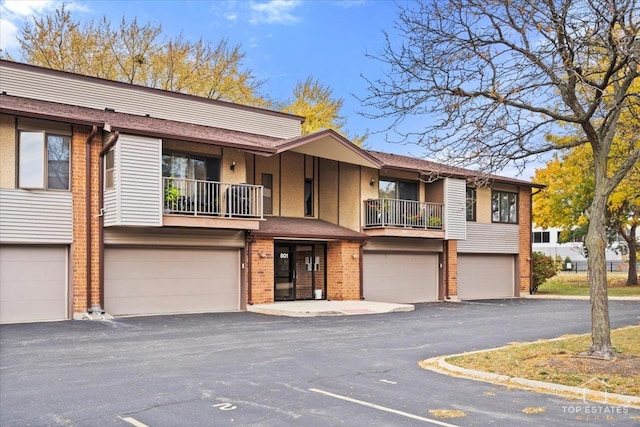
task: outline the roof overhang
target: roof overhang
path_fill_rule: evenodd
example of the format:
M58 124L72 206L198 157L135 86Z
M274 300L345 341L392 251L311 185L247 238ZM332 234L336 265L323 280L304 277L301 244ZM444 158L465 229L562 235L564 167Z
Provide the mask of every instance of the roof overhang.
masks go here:
M260 222L259 230L250 231L253 235L278 239L321 241L337 240L364 241L370 237L362 233L318 219L310 218L280 217L265 217L265 220Z
M325 130L313 134L289 139L278 145L277 150L278 153L289 151L331 160L368 167L376 169L380 169L382 165L380 161L348 140L332 130Z

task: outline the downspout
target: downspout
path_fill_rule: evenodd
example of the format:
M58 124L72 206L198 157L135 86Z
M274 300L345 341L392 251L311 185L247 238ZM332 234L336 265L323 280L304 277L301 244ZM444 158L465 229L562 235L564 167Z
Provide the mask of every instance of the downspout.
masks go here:
M449 295L449 246L446 240L442 246L442 278L444 282L444 300L450 300L451 298Z
M85 183L86 186L85 191L86 195L85 202L85 216L86 238L86 299L87 311L92 312L91 284L92 280L91 249L91 240L92 236L91 229L91 175L91 143L93 139L98 133L98 129L97 125L93 125L92 130L86 141L86 153L85 166L86 170Z
M252 247L255 240L255 236L251 235L250 231L246 231L247 255L248 253L247 260L247 267L246 271L247 283L247 305L253 305L252 296Z
M367 241L365 241L360 243L359 252L359 267L360 271L359 278L360 278L359 283L360 281L359 286L360 300L364 300L363 277L364 272L363 265L363 248Z
M106 143L102 149L99 156L100 160L99 183L99 204L100 208L99 221L99 285L100 307L104 307L104 204L104 156L116 143L119 137L119 132L117 131L110 135Z

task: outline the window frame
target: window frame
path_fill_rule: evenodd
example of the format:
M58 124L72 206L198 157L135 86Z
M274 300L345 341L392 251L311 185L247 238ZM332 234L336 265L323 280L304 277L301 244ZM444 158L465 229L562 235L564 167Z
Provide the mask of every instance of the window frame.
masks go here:
M498 190L492 190L491 203L491 215L492 223L515 224L519 224L518 209L518 193L510 191ZM515 207L513 212L509 209L511 206ZM497 211L496 208L496 197L497 199ZM496 219L496 211L498 215ZM506 206L505 202L506 199Z
M305 178L304 183L304 217L312 217L315 215L314 206L314 179ZM307 194L307 189L309 191Z
M104 190L106 191L115 189L115 149L111 148L104 156ZM111 167L109 167L109 159L111 159Z
M546 243L550 243L550 232L548 231L535 231L533 232L532 241L534 243L541 243L539 244Z
M466 187L465 207L466 221L473 222L477 222L477 189L473 187Z
M378 198L383 199L399 200L420 201L420 189L419 182L386 177L381 177L378 182ZM410 185L414 187L415 193L415 199L401 199L401 186L402 184L406 185ZM384 183L394 184L394 189L395 197L389 197L381 195L381 185Z
M72 136L54 132L48 132L44 130L18 129L17 146L18 160L17 164L18 168L16 176L16 187L21 189L51 191L71 191ZM66 187L62 188L51 187L53 180L49 177L52 170L51 163L59 159L51 159L50 150L50 146L54 143L53 138L59 138L66 146L65 154L66 158L60 161L66 163ZM23 148L26 144L22 136L27 134L41 135L40 141L38 141L41 154L37 159L40 164L38 170L35 174L41 175L40 181L33 185L28 181L24 175L25 171L30 163L26 158L29 158L28 154Z
M263 213L269 215L273 215L273 174L267 173L261 173L261 180L263 188Z

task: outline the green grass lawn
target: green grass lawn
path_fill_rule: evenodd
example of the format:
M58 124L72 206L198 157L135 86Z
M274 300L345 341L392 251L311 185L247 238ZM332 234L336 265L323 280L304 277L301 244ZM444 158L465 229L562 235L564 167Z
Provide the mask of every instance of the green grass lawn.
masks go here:
M546 295L586 296L589 296L589 286L587 282L587 275L583 273L561 273L548 280L538 288L537 294ZM640 286L625 286L626 275L619 273L609 273L608 278L609 285L608 292L609 296L640 296Z

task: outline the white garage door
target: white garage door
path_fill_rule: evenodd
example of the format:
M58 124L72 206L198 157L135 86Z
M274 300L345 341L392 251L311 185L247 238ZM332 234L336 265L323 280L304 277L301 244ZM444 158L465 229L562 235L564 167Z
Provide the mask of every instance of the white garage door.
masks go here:
M180 249L106 248L105 253L105 311L112 315L133 315L232 311L239 310L240 257L239 250Z
M363 259L363 280L364 296L366 300L383 302L412 303L438 300L438 254L397 254L365 253Z
M458 299L486 299L512 297L514 296L514 288L515 274L514 270L515 262L515 257L511 255L474 255L458 254Z
M0 323L10 323L40 321L62 320L67 318L67 247L0 246Z

